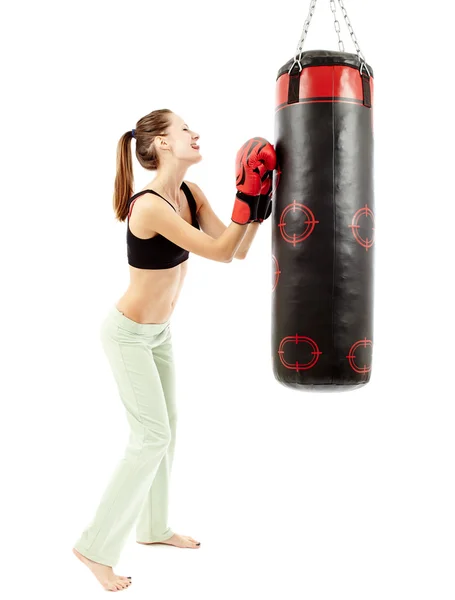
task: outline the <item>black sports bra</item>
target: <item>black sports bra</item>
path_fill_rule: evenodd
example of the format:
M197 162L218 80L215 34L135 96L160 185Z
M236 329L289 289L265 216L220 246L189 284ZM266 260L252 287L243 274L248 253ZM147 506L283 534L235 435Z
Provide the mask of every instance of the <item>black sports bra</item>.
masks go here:
M131 231L129 227L129 219L134 202L137 197L145 193L150 192L159 196L175 209L169 201L168 201L152 189L140 191L131 197L128 201L127 231L126 235L128 264L134 267L144 269L162 269L171 268L187 260L190 252L177 245L160 234L156 234L153 238L142 239L135 236ZM196 215L197 206L196 202L187 184L183 181L181 186L187 198L191 213L193 226L200 230Z

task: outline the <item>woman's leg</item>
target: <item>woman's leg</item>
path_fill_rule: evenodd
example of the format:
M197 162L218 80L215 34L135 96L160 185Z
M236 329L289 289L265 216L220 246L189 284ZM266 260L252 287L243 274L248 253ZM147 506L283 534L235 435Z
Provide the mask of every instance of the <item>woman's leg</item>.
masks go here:
M125 542L139 514L141 507L171 440L171 435L165 398L158 370L149 348L161 343L167 332L166 324L139 324L129 320L114 308L101 327L102 344L116 381L130 427L130 436L124 457L117 466L105 491L93 519L74 546L79 552L88 558L113 567L117 562ZM145 344L143 331L147 340Z
M166 404L171 435L171 439L151 485L148 491L136 525L136 541L141 542L158 542L169 539L174 533L168 525L168 514L170 479L175 447L177 418L175 372L171 333L169 328L168 335L162 343L150 349L157 369L159 373Z

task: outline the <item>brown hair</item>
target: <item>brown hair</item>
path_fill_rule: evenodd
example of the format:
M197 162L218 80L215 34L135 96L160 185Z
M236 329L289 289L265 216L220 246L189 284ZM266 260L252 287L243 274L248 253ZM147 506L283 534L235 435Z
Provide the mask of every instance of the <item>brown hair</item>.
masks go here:
M135 128L136 148L136 156L141 166L149 170L156 170L159 166L159 159L153 142L156 136L165 136L171 123L169 116L173 112L169 109L158 109L143 117L138 121ZM133 137L131 130L121 136L117 146L116 174L114 187L113 204L116 219L121 222L125 221L128 213L127 208L127 203L133 192L134 179L133 175L132 156L131 146Z

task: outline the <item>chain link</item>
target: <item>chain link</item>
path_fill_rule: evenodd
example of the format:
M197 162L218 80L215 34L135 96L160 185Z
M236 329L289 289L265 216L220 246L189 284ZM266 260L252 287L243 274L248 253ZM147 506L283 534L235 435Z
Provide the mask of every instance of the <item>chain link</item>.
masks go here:
M293 62L288 72L289 74L296 63L299 65L299 72L303 69L300 61L303 50L303 46L307 35L309 26L314 13L317 0L311 0L311 2L308 16L305 22L301 37L297 47ZM361 75L364 67L370 77L370 74L365 59L358 43L347 13L342 0L338 0L343 15L358 55L361 64L360 71ZM330 0L330 7L334 17L334 24L338 39L338 45L340 52L345 52L344 48L344 44L341 38L340 31L340 24L337 18L335 0ZM297 60L297 55L299 56Z

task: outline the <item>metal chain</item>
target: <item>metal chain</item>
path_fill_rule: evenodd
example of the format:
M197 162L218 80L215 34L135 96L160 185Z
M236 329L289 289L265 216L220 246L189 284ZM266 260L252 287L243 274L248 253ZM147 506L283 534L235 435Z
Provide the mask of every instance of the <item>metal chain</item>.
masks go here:
M342 0L338 0L344 17L356 49L361 64L360 75L364 66L370 77L370 73L369 71L363 54L358 43L345 8Z
M300 61L303 50L303 46L307 35L309 26L314 13L317 0L311 0L309 14L305 22L301 37L299 41L293 62L288 72L289 74L296 63L299 65L299 72L303 68ZM344 17L356 49L361 64L360 71L361 75L364 67L370 76L370 74L365 59L358 43L342 0L338 0ZM336 6L334 0L330 0L330 6L333 13L334 19L335 30L338 36L338 45L341 52L345 52L344 48L344 44L341 38L340 31L340 24L336 15Z
M311 0L311 2L308 16L304 24L300 40L297 46L296 52L294 57L294 61L292 65L289 70L289 74L297 62L299 65L299 71L303 70L300 61L303 47L308 31L309 26L314 13L317 0ZM297 59L297 54L299 54L299 59Z
M338 44L340 52L345 52L344 45L344 44L341 38L340 31L340 24L337 18L336 11L336 7L335 0L330 0L330 7L333 13L335 30L338 36Z

